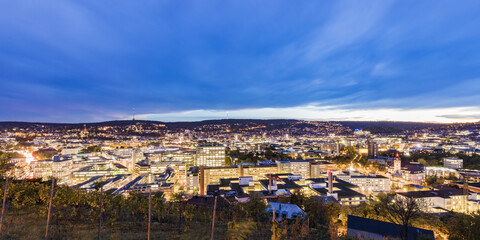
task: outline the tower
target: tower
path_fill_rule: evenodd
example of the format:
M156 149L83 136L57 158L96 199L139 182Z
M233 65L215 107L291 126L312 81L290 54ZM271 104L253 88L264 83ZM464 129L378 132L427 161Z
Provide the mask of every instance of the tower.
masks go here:
M135 110L133 107L132 112L132 121L135 121Z
M368 143L368 156L370 156L376 158L378 155L378 146L376 142L371 140L369 140Z
M393 173L396 174L400 174L401 172L401 159L398 153L397 153L394 159L394 164Z
M333 193L333 172L334 171L330 170L328 172L328 193L331 194Z

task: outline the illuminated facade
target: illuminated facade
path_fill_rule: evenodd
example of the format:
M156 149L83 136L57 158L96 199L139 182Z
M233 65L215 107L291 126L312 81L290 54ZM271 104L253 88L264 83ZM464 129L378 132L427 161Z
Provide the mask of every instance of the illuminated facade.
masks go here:
M278 173L291 173L297 175L301 175L303 179L310 178L310 170L311 161L307 160L278 160L277 163L278 169Z
M358 186L358 189L362 192L389 192L391 189L391 179L378 175L373 174L369 175L351 173L349 174L340 174L336 176L337 178L350 183Z
M468 211L468 193L465 193L463 189L444 189L446 190L422 191L415 191L411 192L399 193L397 196L405 198L413 198L420 203L420 205L423 209L423 211L430 212L445 212L449 211L460 212L464 212Z
M447 158L444 158L444 166L445 168L458 169L462 169L463 167L463 159L451 157Z
M218 167L225 166L225 147L218 144L217 144L211 143L213 144L202 144L196 147L196 165L199 166L214 167Z

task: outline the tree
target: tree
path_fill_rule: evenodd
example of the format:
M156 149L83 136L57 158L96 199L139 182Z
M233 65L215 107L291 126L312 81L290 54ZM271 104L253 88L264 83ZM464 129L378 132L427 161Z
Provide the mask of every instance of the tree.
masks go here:
M306 221L308 221L311 232L312 235L319 239L328 239L332 237L331 232L335 232L335 226L334 221L338 220L339 209L339 205L333 203L325 204L320 200L310 197L306 197L302 192L297 192L292 194L290 200L292 204L296 204L306 212Z
M425 184L426 182L427 186L433 186L436 181L436 176L427 176L425 179Z
M425 182L427 185L428 186L434 186L432 187L443 184L445 182L445 178L441 177L437 177L436 175L434 176L427 176L425 180Z
M3 178L7 173L7 172L11 170L13 166L14 165L10 164L8 159L0 159L0 178Z
M441 219L445 222L445 224L449 235L449 239L459 240L476 239L480 236L480 213L476 212L476 213L469 214L455 213L451 212Z
M252 218L257 222L259 221L262 216L266 214L265 208L266 210L267 205L264 200L263 200L259 197L255 195L251 195L249 201L243 204L242 203L243 209L247 215L247 216Z
M0 151L0 159L7 159L14 158L23 157L25 156L21 154L16 152L4 152Z
M399 233L402 239L408 239L408 229L412 221L417 218L422 214L422 210L421 210L423 203L416 200L412 197L401 197L397 195L392 195L380 194L376 200L374 204L377 215L383 216L391 222L400 226Z
M90 146L86 148L81 150L80 153L86 153L97 152L101 152L101 148L99 146L95 145L94 146Z
M238 240L249 239L250 236L253 232L255 228L256 224L250 219L246 219L248 220L240 221L232 221L228 222L227 227L228 227L227 231L229 236L229 239Z
M57 154L58 153L54 151L38 150L32 153L32 155L37 159L41 160L48 159L52 159L53 156Z
M230 156L226 155L225 158L225 166L229 166L232 165L232 158Z

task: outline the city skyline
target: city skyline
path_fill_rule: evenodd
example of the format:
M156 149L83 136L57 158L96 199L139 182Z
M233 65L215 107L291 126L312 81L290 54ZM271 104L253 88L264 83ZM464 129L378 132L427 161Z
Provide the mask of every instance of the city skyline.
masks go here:
M298 5L270 1L259 4L253 1L231 2L143 2L65 2L49 1L24 3L12 1L2 3L0 10L0 82L3 91L0 97L0 121L73 122L89 122L131 118L133 108L138 119L168 121L190 121L227 118L264 119L284 118L310 120L372 120L450 122L470 122L480 120L480 76L478 47L480 38L480 17L476 12L480 3L473 1L452 2L444 1L407 2L403 1L371 1L367 3L350 1L326 2L311 1Z

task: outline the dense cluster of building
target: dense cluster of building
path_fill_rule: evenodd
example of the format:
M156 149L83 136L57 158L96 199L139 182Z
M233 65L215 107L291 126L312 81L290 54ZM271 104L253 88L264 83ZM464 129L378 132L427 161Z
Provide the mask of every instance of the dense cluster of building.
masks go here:
M408 156L416 152L431 152L436 151L472 154L479 152L478 132L452 129L442 133L426 130L397 134L385 134L377 135L361 130L349 132L338 123L308 122L308 127L302 126L305 122L291 124L286 130L270 129L260 124L244 124L232 129L232 125L218 124L209 124L186 129L167 130L164 125L146 126L137 123L119 127L110 126L66 129L50 129L39 126L35 129L8 128L1 133L0 146L5 151L13 151L26 156L12 158L7 161L14 166L9 173L16 178L39 178L44 180L55 178L60 184L92 190L99 185L113 194L127 194L131 192L163 191L167 200L174 192L192 196L206 196L219 195L238 201L246 201L252 194L271 200L289 196L296 191L326 202L332 201L345 205L356 205L367 200L369 196L394 190L401 196L427 201L426 211L438 213L449 211L465 212L479 210L480 198L475 193L475 183L465 190L463 184L457 182L463 179L480 179L480 172L464 168L463 158L445 157L440 166L428 166L416 161L404 162L399 155ZM457 180L450 183L459 185L457 189L436 189L425 186L425 179L431 176ZM284 158L249 161L237 155L263 156L268 152L275 152ZM336 158L347 154L349 148L356 151L351 163L337 162ZM36 152L52 153L48 159L34 156ZM367 156L364 164L357 163L362 156Z

